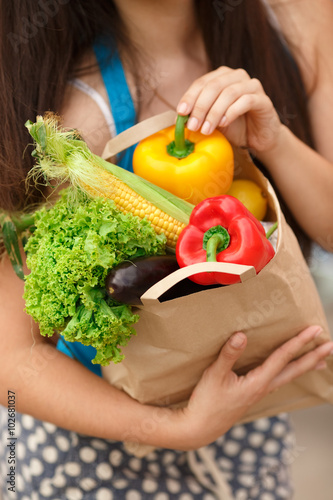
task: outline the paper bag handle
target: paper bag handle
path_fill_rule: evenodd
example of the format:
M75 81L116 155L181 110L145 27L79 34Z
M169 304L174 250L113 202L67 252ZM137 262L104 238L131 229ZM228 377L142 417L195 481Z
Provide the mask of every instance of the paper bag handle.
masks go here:
M256 276L256 269L252 266L219 262L201 262L180 268L164 278L147 290L140 298L143 305L147 306L150 304L158 302L159 297L173 286L182 280L200 272L221 272L240 276L241 282L243 282Z
M176 111L170 110L147 119L135 125L109 140L106 144L102 156L103 159L108 160L122 151L153 134L158 132L165 128L175 124L177 115Z

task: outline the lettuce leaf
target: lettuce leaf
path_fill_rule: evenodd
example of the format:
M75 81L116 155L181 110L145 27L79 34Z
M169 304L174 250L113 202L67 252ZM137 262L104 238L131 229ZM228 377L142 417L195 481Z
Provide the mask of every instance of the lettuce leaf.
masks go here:
M39 325L42 336L51 336L56 332L61 333L66 341L79 341L85 345L91 345L98 350L93 362L103 365L122 360L121 346L125 346L135 331L132 325L138 321L139 316L133 313L130 306L118 303L107 296L104 285L105 279L109 270L124 261L146 255L165 254L166 237L162 234L157 235L148 221L119 211L111 200L100 198L91 198L82 193L72 196L71 187L61 191L60 198L51 209L42 208L35 213L35 230L25 246L27 254L27 265L31 272L25 278L24 298L26 303L26 311Z

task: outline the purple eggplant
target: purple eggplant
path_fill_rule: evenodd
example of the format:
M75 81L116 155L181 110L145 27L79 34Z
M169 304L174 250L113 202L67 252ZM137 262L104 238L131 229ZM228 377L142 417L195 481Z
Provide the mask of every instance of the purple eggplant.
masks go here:
M107 294L116 301L126 304L133 305L138 305L142 304L140 298L149 288L168 275L180 268L174 255L164 255L162 256L141 257L131 261L126 261L111 270L107 275L105 283ZM195 283L188 279L184 279L171 288L160 297L161 302L200 291L211 288L215 288L222 285L203 286Z

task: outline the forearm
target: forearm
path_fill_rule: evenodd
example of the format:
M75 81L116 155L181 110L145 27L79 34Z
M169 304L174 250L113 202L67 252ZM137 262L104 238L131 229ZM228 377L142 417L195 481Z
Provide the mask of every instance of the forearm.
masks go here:
M332 220L333 206L333 165L294 136L287 127L282 126L281 133L275 147L269 151L259 153L257 158L265 164L272 176L278 189L288 205L296 220L308 235L329 251L333 251L333 224Z
M8 390L16 392L16 411L29 414L39 419L53 423L57 426L87 435L108 439L133 441L153 446L186 449L195 441L180 412L165 408L160 408L141 404L115 388L80 364L57 350L53 344L48 342L40 335L38 325L24 311L25 305L23 294L24 289L23 282L15 274L8 258L4 257L0 263L0 404L7 406Z
M1 404L6 405L8 389L16 393L16 411L29 414L37 418L76 432L102 438L137 442L154 446L187 449L188 445L187 432L182 427L181 413L169 409L143 405L111 386L104 380L92 373L79 363L69 358L50 345L46 347L43 342L23 349L1 366Z
M312 0L268 0L276 15L281 29L289 44L289 48L301 72L308 98L308 108L316 149L324 157L333 162L333 143L331 139L331 132L333 125L333 116L332 112L333 100L332 88L333 82L333 60L331 54L331 49L333 42L332 24L333 20L333 0L316 0L315 4Z
M326 82L320 86L320 92L319 90L310 97L308 105L315 144L316 149L323 157L332 162L333 162L333 143L332 139L333 119L333 115L332 111L333 107L333 96L332 92L333 84L333 66L330 71L327 67L327 72L331 77L330 81Z

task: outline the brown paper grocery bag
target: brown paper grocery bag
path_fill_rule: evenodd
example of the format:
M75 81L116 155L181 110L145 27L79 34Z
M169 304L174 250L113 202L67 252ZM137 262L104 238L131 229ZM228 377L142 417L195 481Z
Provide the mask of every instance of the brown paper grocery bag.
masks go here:
M184 405L205 369L215 360L222 346L235 331L243 331L248 336L248 345L235 367L237 374L243 374L262 363L276 348L309 325L321 325L325 332L308 346L308 350L330 338L327 322L316 288L295 236L286 222L273 189L267 180L255 166L247 152L242 150L235 150L235 177L254 179L267 193L269 206L268 220L278 220L278 237L276 253L273 258L258 275L250 267L220 263L203 263L178 270L152 287L141 297L143 306L137 309L141 319L135 326L137 334L122 350L126 358L119 364L102 367L103 377L112 384L140 402L157 405ZM327 369L308 373L267 396L247 412L242 422L279 413L308 407L327 402L333 403L333 357L329 357ZM229 272L241 275L241 283L203 291L164 302L159 302L159 297L174 284L199 270ZM136 141L144 137L144 126L141 122L141 135L136 132ZM173 124L174 116L169 113L167 125ZM126 143L130 142L131 131L127 130ZM158 130L158 117L151 122ZM118 149L122 143L118 137ZM114 154L120 151L109 149ZM167 126L164 118L163 127ZM150 127L149 134L154 127Z

